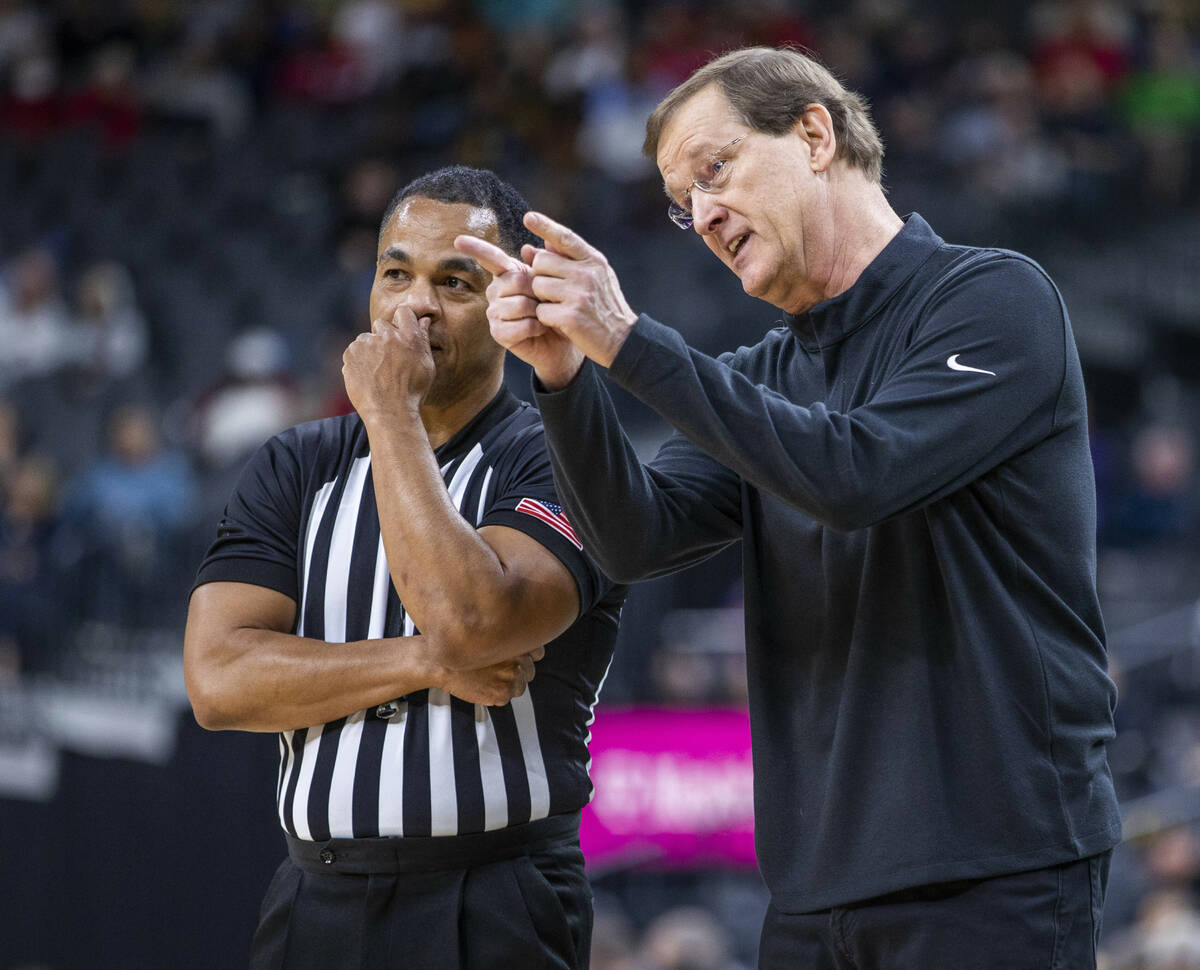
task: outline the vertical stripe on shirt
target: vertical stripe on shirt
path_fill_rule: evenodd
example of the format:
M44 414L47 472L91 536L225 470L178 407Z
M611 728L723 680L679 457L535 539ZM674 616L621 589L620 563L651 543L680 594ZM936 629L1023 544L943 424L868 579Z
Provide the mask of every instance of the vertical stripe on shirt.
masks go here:
M478 501L476 509L476 516L474 522L476 526L482 521L486 510L489 498L489 486L491 482L494 468L489 466L486 471L480 487Z
M427 836L431 834L430 810L431 794L430 790L429 735L427 719L427 691L421 691L410 696L408 718L402 747L405 776L403 791L403 830L406 835L417 836Z
M336 480L325 483L315 496L311 506L306 530L304 563L300 583L301 601L299 605L297 635L305 636L304 617L308 599L308 580L311 573L312 556L318 528L323 517L324 510Z
M430 789L430 835L454 835L458 830L457 787L455 773L451 713L451 697L444 689L432 688L427 691L428 766Z
M341 718L324 725L318 744L308 791L307 814L310 838L321 841L331 838L329 817L333 775L345 719Z
M386 559L383 559L381 576L379 549L381 539L377 525L378 520L370 467L368 465L361 488L356 489L360 495L350 558L345 579L345 593L346 611L344 641L354 642L372 637L371 626L378 598L380 615L386 604L386 597L379 597L376 591L381 579L385 585L391 577L387 574ZM378 626L382 631L382 617Z
M318 531L318 536L327 531L329 536L325 564L320 563L322 546L316 542L310 565L314 577L324 574L323 610L320 633L306 622L311 635L332 643L344 643L347 638L347 601L360 504L370 460L364 457L354 460L342 482L341 492L336 506L327 509L324 518L333 517L328 526L323 520ZM345 717L324 725L316 739L317 746L304 804L310 838L324 841L330 837L330 817L335 769L341 746L341 736ZM298 815L299 802L292 810ZM301 786L306 780L302 775Z
M462 511L464 497L474 471L483 455L482 447L478 442L472 450L464 457L447 484L447 488L452 501L456 508Z
M385 548L382 535L378 540L367 637L371 639L378 639L385 635L385 620L391 588L391 579L388 567Z
M346 642L346 630L348 586L354 549L354 541L358 523L358 512L370 459L363 457L355 460L350 466L331 530L328 558L325 574L324 619L324 639L329 642Z
M484 830L500 829L508 824L508 798L498 740L492 716L493 708L475 705L475 729L484 804Z
M285 736L281 733L277 738L279 746L280 758L278 773L276 799L277 805L282 794L285 776L288 763L289 748L285 741Z
M361 838L377 837L380 833L379 806L381 783L381 765L384 755L385 740L388 729L388 721L378 718L373 708L364 712L364 721L355 761L353 792L351 796L352 806L352 829L348 832L343 831L338 834Z
M484 829L486 815L483 792L479 782L481 775L478 743L475 729L476 705L456 697L450 697L450 723L452 739L452 765L457 801L458 824L465 831L479 832Z
M502 707L489 708L498 751L503 753L501 765L503 775L509 825L521 824L530 821L530 796L529 783L524 764L524 757L511 703Z
M526 768L530 800L530 820L547 817L549 813L549 787L538 734L532 696L535 685L531 684L525 693L510 702L516 723Z
M345 759L345 775L335 775L331 792L331 827L339 836L376 837L381 833L380 807L390 776L385 765L387 740L394 725L374 714L378 707L355 715L361 719L356 745L338 756ZM379 532L372 476L368 473L363 488L347 600L353 605L347 619L347 639L377 639L385 636L389 605L394 597L382 536ZM334 800L338 803L340 827L333 826ZM369 596L369 608L364 609L360 597ZM347 804L349 808L349 820L340 812ZM365 630L357 626L365 620Z
M353 831L353 793L355 772L366 712L358 711L346 718L339 735L335 763L330 777L327 819L330 833L343 833Z
M319 516L306 567L306 601L302 611L303 635L318 640L325 640L325 609L323 603L324 595L328 587L328 567L332 550L331 543L341 499L345 489L345 477L340 477L332 482ZM313 521L317 519L316 501L314 502Z
M397 714L387 722L382 741L382 750L378 774L379 784L377 798L378 831L400 836L406 834L404 826L404 783L405 765L403 759L405 734L409 713L409 704L401 701Z
M291 752L291 763L285 792L280 805L280 815L283 826L292 835L298 837L298 831L293 810L299 777L300 764L303 759L305 741L308 731L307 727L284 733Z
M595 710L612 665L611 655L597 685L595 693L588 706L588 714L584 725L586 732L584 742L588 755L585 766L585 771L590 781L592 762L590 745L592 740L590 728L595 719ZM589 803L594 793L594 789L589 796Z
M313 838L309 822L308 804L314 770L316 766L317 754L326 725L318 725L303 731L296 731L294 737L300 746L296 751L296 782L291 801L292 805L292 820L297 838L308 840Z
M277 796L277 813L282 827L291 834L295 834L291 821L287 794L292 787L290 783L294 762L292 755L292 731L280 733L279 738L281 750L281 764L279 788Z

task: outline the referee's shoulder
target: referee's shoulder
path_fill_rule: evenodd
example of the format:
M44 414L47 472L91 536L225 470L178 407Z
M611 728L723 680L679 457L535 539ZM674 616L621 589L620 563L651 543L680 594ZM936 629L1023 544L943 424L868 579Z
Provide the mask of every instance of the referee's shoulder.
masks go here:
M530 441L544 434L542 418L536 405L519 398L518 405L493 431L495 438L505 444Z
M549 455L541 415L534 404L521 400L520 405L489 430L483 437L480 442L487 463L506 474L523 474L533 468L549 464Z
M344 447L353 446L366 434L361 420L355 411L342 415L317 418L294 425L276 434L266 442L266 447L281 447L301 455L310 455L330 449L339 450Z

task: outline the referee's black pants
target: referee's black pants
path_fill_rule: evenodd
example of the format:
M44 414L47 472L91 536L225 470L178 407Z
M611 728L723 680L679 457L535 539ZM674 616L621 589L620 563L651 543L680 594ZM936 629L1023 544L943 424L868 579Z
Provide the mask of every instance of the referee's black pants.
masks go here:
M1007 875L926 885L815 913L787 914L770 905L764 922L759 955L759 970L1094 970L1111 851L1065 864Z
M251 952L251 970L425 970L587 970L592 924L592 899L578 842L579 812L476 835L449 837L386 839L336 839L325 842L303 842L289 838L289 857L280 865L267 891Z

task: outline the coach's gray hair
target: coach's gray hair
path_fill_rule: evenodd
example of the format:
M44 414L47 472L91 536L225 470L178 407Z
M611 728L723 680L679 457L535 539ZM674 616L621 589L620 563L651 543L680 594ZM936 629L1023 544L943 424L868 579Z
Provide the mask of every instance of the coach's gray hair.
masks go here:
M681 105L709 85L716 83L742 121L753 130L773 135L789 133L811 103L822 104L832 117L836 142L836 156L859 168L875 183L881 182L883 145L864 98L843 86L833 74L812 58L789 48L751 47L729 52L703 66L666 95L647 119L643 154L655 159L662 130Z

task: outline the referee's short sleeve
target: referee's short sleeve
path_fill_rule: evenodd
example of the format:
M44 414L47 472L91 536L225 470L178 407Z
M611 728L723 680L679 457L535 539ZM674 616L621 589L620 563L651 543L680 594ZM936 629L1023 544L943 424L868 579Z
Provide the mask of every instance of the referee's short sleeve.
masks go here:
M497 486L478 526L501 525L526 533L543 545L563 563L576 581L580 602L580 615L585 614L605 597L613 585L587 554L559 503L541 424L521 434L496 465Z
M216 539L209 548L198 570L195 586L217 581L243 582L276 590L299 602L297 567L297 546L301 514L302 482L296 428L271 439L257 451L243 470L218 526Z

